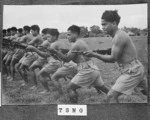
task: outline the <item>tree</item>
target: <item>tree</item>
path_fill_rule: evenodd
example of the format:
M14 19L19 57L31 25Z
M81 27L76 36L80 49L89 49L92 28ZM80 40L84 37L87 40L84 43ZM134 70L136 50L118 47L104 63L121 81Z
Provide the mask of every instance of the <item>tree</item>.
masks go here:
M148 32L148 29L146 28L142 30L145 32Z
M88 37L88 28L84 26L81 26L80 29L80 37Z
M90 27L90 31L96 35L102 32L100 29L100 27L96 25L94 25Z

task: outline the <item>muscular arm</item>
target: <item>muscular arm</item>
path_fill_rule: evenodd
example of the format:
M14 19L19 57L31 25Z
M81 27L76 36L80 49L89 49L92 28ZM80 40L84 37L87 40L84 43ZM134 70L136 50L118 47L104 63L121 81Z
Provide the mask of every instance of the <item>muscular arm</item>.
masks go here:
M27 50L34 51L35 52L42 57L46 58L50 56L49 55L47 52L44 52L31 45L30 44L27 48Z
M78 48L75 44L71 49L67 54L68 55L64 55L61 51L57 52L58 57L63 60L63 61L68 62L74 59L76 55L76 53L72 53L72 51L78 51Z
M112 63L116 62L121 55L123 51L125 44L124 39L123 41L121 37L117 37L117 39L116 37L112 46L112 50L111 55L102 55L95 53L94 52L93 57L95 57L105 62L109 62Z
M19 41L20 42L25 42L27 38L27 36L22 37Z
M17 37L15 34L14 36L10 38L10 40L14 41L18 38Z
M34 38L27 44L32 45L33 45L41 39L39 37L35 37L37 38Z

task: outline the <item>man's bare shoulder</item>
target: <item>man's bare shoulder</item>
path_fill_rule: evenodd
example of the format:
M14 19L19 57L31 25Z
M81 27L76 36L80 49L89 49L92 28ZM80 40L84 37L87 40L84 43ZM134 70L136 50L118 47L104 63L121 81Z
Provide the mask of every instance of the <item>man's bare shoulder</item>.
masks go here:
M50 42L47 40L45 40L42 44L41 46L45 46L45 47L50 45Z
M33 35L29 34L28 34L23 37L26 39L33 39L34 38Z
M122 31L123 30L119 30L116 34L115 37L114 37L112 42L115 44L120 44L118 43L125 44L127 41L128 43L129 38L130 39L126 32Z
M52 45L50 47L54 49L58 49L56 50L61 49L65 49L65 44L59 40L56 41L50 44Z
M42 35L39 35L35 37L36 38L34 39L43 40Z
M74 45L77 46L81 46L86 45L86 42L84 40L80 39L76 41Z
M15 34L15 35L10 37L10 40L14 40L18 38L17 34Z
M79 49L79 51L83 48L87 47L87 45L85 41L81 39L77 40L72 46L72 50L74 51L78 51Z

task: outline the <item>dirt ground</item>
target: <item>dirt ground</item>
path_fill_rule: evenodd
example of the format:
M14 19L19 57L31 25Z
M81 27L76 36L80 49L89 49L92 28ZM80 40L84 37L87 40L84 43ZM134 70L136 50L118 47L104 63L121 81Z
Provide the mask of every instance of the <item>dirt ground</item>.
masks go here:
M39 91L43 90L43 89L39 82L39 86L37 91L32 90L28 89L33 85L32 81L30 81L30 85L29 86L21 87L21 78L17 73L15 77L16 79L13 81L7 81L6 78L2 77L3 83L5 83L2 87L2 105L29 105L50 104L69 104L67 96L66 91L67 86L70 80L64 81L66 80L62 79L60 81L63 87L64 93L63 97L58 94L56 89L49 83L51 92L48 94L39 94ZM94 61L98 66L100 70L101 74L106 86L110 87L109 88L113 85L120 74L116 65L117 64L105 63L97 59L93 59ZM79 104L98 104L102 103L102 102L106 96L104 93L103 93L99 95L94 88L90 88L92 89L80 89L78 90L79 96ZM141 61L145 68L145 74L147 74L148 63L147 56L147 36L134 36L132 38L137 49L138 55L139 60ZM100 37L102 38L96 37L98 38L84 38L84 39L88 44L92 50L99 49L105 49L111 47L111 38L107 37ZM134 93L133 91L133 94L129 96L125 95L120 96L119 101L122 103L146 103L148 98L139 92L139 88L138 87ZM63 40L66 44L67 46L68 44L67 40ZM31 79L31 75L29 73L29 79Z

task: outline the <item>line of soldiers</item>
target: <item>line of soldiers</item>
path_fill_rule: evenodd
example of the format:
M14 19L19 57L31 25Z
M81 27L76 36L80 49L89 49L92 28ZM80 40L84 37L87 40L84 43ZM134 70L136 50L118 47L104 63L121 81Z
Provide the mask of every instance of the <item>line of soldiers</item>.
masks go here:
M3 42L6 47L9 40L13 41L9 48L5 47L3 49L3 69L7 71L7 79L11 81L14 80L15 71L18 71L23 80L22 82L22 86L28 85L29 81L28 74L31 73L32 77L30 80L33 80L34 84L30 89L38 89L38 80L43 85L44 90L39 93L43 94L51 92L47 81L52 81L54 87L56 87L60 95L64 94L63 93L62 86L60 83L60 78L65 78L71 75L71 79L68 85L67 90L67 94L70 102L74 103L78 103L78 94L77 89L82 88L87 88L94 87L97 91L99 93L103 92L107 94L104 102L108 103L112 101L119 103L118 99L120 95L125 94L130 95L134 89L138 86L142 88L141 91L144 95L147 95L147 80L144 74L144 67L138 59L136 48L133 42L129 36L123 31L118 28L118 25L120 21L120 17L116 11L106 10L102 15L101 20L101 24L104 31L112 37L112 45L111 49L105 50L97 50L91 51L87 43L81 38L79 38L80 32L80 27L75 25L70 26L67 30L67 38L70 43L73 43L70 45L70 49L66 49L65 42L58 40L59 34L58 30L53 28L46 28L42 30L42 34L40 34L40 29L38 25L26 26L23 27L23 36L18 32L17 34L17 30L14 26L10 29L11 33L9 36L9 31L5 37L5 33ZM117 79L114 85L109 89L105 85L100 73L99 69L92 60L92 56L100 60L105 62L112 63L116 62L119 68L121 75ZM38 67L40 69L36 76L35 71ZM17 47L14 49L15 44ZM107 53L109 55L103 55Z
M77 67L76 60L74 59L67 61L65 61L57 56L54 52L58 51L65 55L69 52L69 49L66 49L66 45L62 41L58 40L59 34L58 30L57 29L45 28L42 30L42 34L40 34L40 29L38 25L32 25L31 27L27 26L24 26L23 29L18 29L15 27L10 28L6 30L3 30L3 46L2 50L3 68L3 75L8 78L6 80L11 81L15 80L15 73L18 72L22 78L22 82L21 86L26 86L29 84L29 80L33 80L33 86L29 89L33 90L37 90L38 86L38 82L39 80L42 85L44 89L44 90L40 92L40 94L44 94L50 92L50 89L48 85L48 81L53 81L54 86L55 86L60 94L63 94L62 88L59 82L60 77L65 79L65 80L69 79L67 77L71 78L76 75L78 71ZM95 52L103 54L109 54L111 53L111 49L107 50L98 50L93 52ZM83 56L83 51L79 51L75 50L70 53L77 54L79 55L77 56ZM100 94L101 90L96 86L96 89ZM78 28L80 28L77 26L72 26L73 29ZM108 89L105 88L103 91L107 93ZM37 68L41 69L36 73ZM32 75L30 79L28 74ZM72 102L74 101L78 101L76 100L72 100Z

